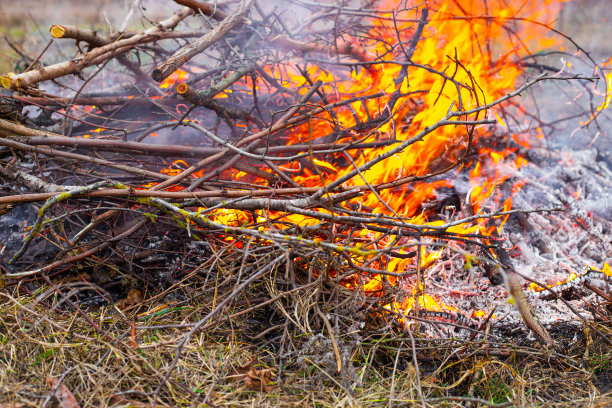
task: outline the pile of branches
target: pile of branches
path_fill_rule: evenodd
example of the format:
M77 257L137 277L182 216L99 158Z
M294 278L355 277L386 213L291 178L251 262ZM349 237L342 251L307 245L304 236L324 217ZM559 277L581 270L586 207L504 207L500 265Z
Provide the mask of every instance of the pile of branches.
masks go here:
M465 213L435 227L408 223L392 209L387 217L349 203L365 193L377 195L387 189L407 188L425 180L435 180L472 158L475 126L496 124L485 115L488 110L516 96L540 81L560 78L541 74L502 98L467 108L461 99L448 109L447 116L404 141L384 136L378 129L389 122L408 123L411 117L394 118L397 103L411 97L417 112L419 95L369 93L338 101L322 81L312 79L307 68L309 62L345 73L383 63L402 66L396 84L409 81L412 70L426 70L479 101L478 83L461 84L451 75L411 61L428 19L427 9L401 9L393 18L415 17L409 38L397 30L395 43L386 45L388 55L370 56L353 37L373 42L371 21L390 15L370 7L352 8L295 0L306 14L292 17L249 0L212 5L200 0L174 1L184 6L143 31L127 31L128 18L119 32L105 34L73 26L53 25L49 31L72 57L42 67L43 54L30 59L27 71L2 75L0 84L10 92L0 98L0 176L4 184L0 204L7 217L31 223L23 239L21 229L4 238L1 285L34 292L36 282L45 282L55 289L63 306L76 307L90 297L92 303L113 302L135 288L158 295L199 274L217 299L202 319L180 326L191 329L178 343L179 352L194 333L269 307L278 320L272 342L283 345L285 356L295 339L287 333L322 331L329 339L338 372L346 371L351 357L336 340L337 333L355 332L369 316L378 316L386 330L404 330L411 321L440 323L415 309L410 316L384 307L408 294L384 281L382 294L367 298L359 288L370 274L422 280L421 246L460 244L457 248L471 248L492 280L506 281L528 326L548 345L557 346L538 322L503 251L490 236L452 232L451 227L507 215L513 211ZM346 187L346 182L426 138L431 133L445 126L464 128L465 140L425 174L407 176L387 182ZM351 169L345 175L322 185L301 185L291 176L295 163L317 175L326 171L321 162L340 164ZM287 134L317 117L325 117L333 130L328 135L302 143L287 144ZM340 110L370 100L380 100L380 109L347 129L334 119ZM357 242L355 232L366 229L397 238L382 250L363 238ZM414 259L414 267L398 275L375 267L392 258ZM386 152L358 166L353 159L363 149L391 146ZM450 315L447 324L477 334L482 327ZM75 273L83 275L86 282L54 282L51 278ZM316 220L305 226L291 220L288 214ZM181 71L191 74L173 87L172 77ZM288 65L301 76L299 83L285 73ZM278 217L266 219L256 215L262 209ZM230 305L243 305L240 311L228 315ZM235 219L232 210L241 210L247 219ZM350 279L357 290L343 286ZM456 69L463 69L459 60L453 61ZM247 178L234 178L238 171ZM230 215L222 222L223 210Z

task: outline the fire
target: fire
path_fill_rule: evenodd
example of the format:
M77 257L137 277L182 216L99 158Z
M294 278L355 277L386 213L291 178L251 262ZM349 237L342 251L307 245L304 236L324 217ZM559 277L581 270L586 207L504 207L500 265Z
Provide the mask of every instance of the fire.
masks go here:
M488 2L489 16L501 16L496 18L478 15L469 16L471 10L486 10L481 2L462 3L437 1L430 5L434 12L412 60L442 73L450 68L456 70L455 80L459 83L478 83L480 94L474 94L465 89L459 91L446 83L445 79L426 70L411 69L410 76L399 84L394 83L402 68L395 63L373 65L358 72L351 72L347 79L336 79L326 72L320 76L316 67L309 67L309 74L313 79L327 79L333 86L338 99L380 92L390 94L399 89L406 93L417 90L429 90L426 93L400 98L393 113L394 122L389 121L378 129L378 137L395 138L400 141L406 140L425 127L430 126L445 116L450 106L456 108L458 100L463 100L465 110L499 98L513 89L523 71L513 59L526 44L512 44L503 39L506 34L504 23L517 13L511 6L505 6L500 2ZM399 179L411 175L423 175L434 170L440 158L459 153L466 147L467 140L462 129L443 127L429 135L424 142L413 145L390 160L378 164L367 171L367 182L374 185ZM402 216L414 217L418 206L406 204L425 201L437 186L424 183L432 188L421 187L409 195L404 191L383 190L379 195ZM363 103L355 102L348 108L339 110L336 120L341 128L350 130L357 125L357 119L366 123L369 113L380 111L381 100L368 99ZM330 134L333 130L328 117L319 117L319 121L311 122L293 131L292 143L303 142ZM330 174L315 175L308 171L295 178L301 185L313 186L331 182L352 171L352 166ZM391 20L376 20L374 37L397 42ZM530 18L553 16L558 9L558 3L551 4L545 13L538 11L542 9L540 2L532 2L521 11L523 16L528 8L534 11ZM393 147L360 152L353 158L356 166L360 166ZM504 181L510 174L500 177L487 177L492 185L482 186L483 194L476 194L478 205L494 188L494 184ZM481 150L480 155L483 160L498 164L510 153ZM379 205L377 197L368 193L362 203L381 212L389 213ZM381 41L368 50L371 55L383 55L385 42ZM365 181L356 175L344 185L363 186ZM415 30L405 23L397 29L410 33ZM488 129L477 129L477 137L488 136ZM395 2L382 3L381 8L394 8ZM480 175L474 175L474 184L481 185ZM385 59L391 61L395 56L387 51ZM516 35L520 38L535 37L537 31L530 35ZM483 44L490 48L488 52L482 49ZM451 62L456 54L458 63ZM397 124L410 124L395 128ZM515 161L514 166L519 166L521 162ZM459 63L466 68L459 70ZM498 113L493 112L499 119L503 123ZM304 82L295 80L298 86ZM484 37L486 44L479 43Z
M357 43L369 60L363 62L361 69L332 71L310 64L301 72L287 63L262 68L268 75L304 96L314 81L323 81L321 88L331 103L356 98L352 103L313 116L308 122L291 128L289 136L289 144L312 143L336 133L338 142L406 141L444 118L450 110L469 110L502 98L523 83L524 67L520 64L523 57L554 44L547 27L557 15L563 1L524 0L517 4L500 0L433 0L398 12L396 22L392 13L374 21L370 40L365 39ZM479 125L470 130L465 126L442 126L429 133L425 138L345 181L343 187L360 187L364 194L346 202L358 211L401 218L404 222L432 228L444 224L423 207L442 188L453 188L452 178L460 173L469 175L470 203L474 212L512 209L512 197L523 185L513 182L509 192L503 193L499 190L526 162L509 143L529 148L528 136L508 134L508 121L500 107L491 107L486 115L498 125ZM353 262L385 273L357 273L346 278L343 285L380 297L386 284L402 287L409 295L384 306L390 310L410 311L417 307L437 311L454 309L426 293L426 269L443 255L443 250L430 250L434 239L422 238L418 245L413 240L364 228L351 234L336 232L338 241L359 242L367 251L354 253ZM342 178L374 159L392 151L395 145L364 149L279 165L280 169L302 187L322 187ZM283 229L287 223L304 227L316 225L319 220L298 214L262 210L256 212L258 224L273 219L265 228ZM460 234L489 234L500 230L508 215L496 218L495 225L489 220L450 227L448 231ZM210 220L227 225L243 225L252 221L253 216L238 210L217 209L209 213ZM367 186L374 188L383 184L438 172L449 169L445 179L433 179L372 192ZM400 65L423 10L428 7L429 16L408 64ZM419 257L376 257L367 252L383 250L399 240L404 245L398 252L403 255L418 247ZM401 274L407 271L418 271L423 275L417 278L396 278L391 274ZM387 0L379 2L381 10L393 10L399 2ZM168 85L185 78L185 71L178 71L166 80ZM612 78L608 75L608 97L600 109L608 106L612 89ZM462 119L479 120L485 117L481 112ZM380 119L375 127L362 128L374 118ZM457 166L459 158L466 156L471 148L469 159ZM245 80L244 89L251 89L250 78ZM241 175L225 172L223 176L235 178ZM534 131L532 136L541 137L541 131ZM232 90L226 90L220 97L226 97ZM316 209L329 214L328 209Z
M454 81L461 84L478 84L478 92L451 86L442 75L432 75L429 70L409 68L409 75L399 85L395 82L401 73L401 66L390 62L398 57L387 49L389 43L398 43L392 20L376 20L373 37L385 40L370 45L367 50L371 56L381 56L390 63L373 64L357 72L353 71L344 80L310 66L308 72L312 80L321 80L333 86L337 100L381 92L388 96L397 91L410 95L399 99L393 108L392 119L378 128L376 137L404 141L443 118L450 108L458 110L458 101L462 101L463 109L469 109L502 97L514 89L524 71L516 61L531 48L549 45L550 41L538 27L523 25L513 26L517 38L524 38L524 43L507 40L507 25L519 18L549 21L559 10L560 2L549 3L546 8L536 1L522 2L520 11L505 2L467 2L433 1L428 5L433 12L412 57L413 62L439 72L454 71ZM357 175L344 184L350 186L376 185L414 175L423 175L439 169L441 157L458 157L468 144L465 130L457 127L442 127L427 136L425 140L370 168L365 174L366 180ZM507 180L525 161L511 149L497 150L484 147L478 149L478 160L470 171L471 201L476 213L489 199L500 209L510 210L512 197L494 197L498 186ZM451 185L447 180L418 183L412 191L391 189L379 191L380 198L407 222L421 224L427 222L427 215L419 211L421 204L431 198L438 188ZM351 137L359 138L364 136L352 130L361 122L366 123L373 112L380 112L380 106L389 102L382 98L356 102L337 112L337 118L333 118L339 128L346 129ZM320 116L315 120L293 130L291 142L299 143L325 136L333 132L332 118ZM320 172L316 174L307 169L293 179L303 186L321 186L344 176L354 169L352 165L335 172ZM375 194L367 191L364 196L354 201L376 213L393 215ZM352 158L356 166L360 166L393 148L392 147L361 151ZM401 273L411 264L411 260L394 258L388 264L386 270ZM364 292L378 292L382 289L381 276L376 275L363 285ZM414 33L414 23L399 23L398 31L406 34L404 42ZM420 306L436 310L438 304L423 295L418 300ZM486 128L476 128L475 138L495 137L494 131ZM413 307L414 297L395 306L406 311ZM501 127L505 124L500 112L494 109L492 113ZM381 4L381 8L392 9L397 3L388 1ZM484 221L477 231L481 233L490 233ZM294 87L305 83L296 74ZM476 232L474 227L464 227L466 231ZM428 90L423 93L409 94L419 90ZM514 185L513 194L521 185ZM331 163L326 169L337 168ZM520 143L528 146L527 140ZM381 235L373 233L375 239Z
M571 273L566 279L558 281L554 284L550 285L545 285L549 288L552 288L566 284L571 281L579 277L576 273ZM540 292L546 290L546 289L537 284L533 282L529 285L529 289L535 292Z
M167 89L172 88L175 84L183 81L189 78L189 76L190 76L188 72L182 69L178 69L174 72L159 85L159 87L163 89Z
M606 81L606 98L587 122L580 122L581 125L585 126L592 122L599 113L609 107L612 100L612 72L605 75ZM612 68L612 57L604 66L608 66L608 67Z

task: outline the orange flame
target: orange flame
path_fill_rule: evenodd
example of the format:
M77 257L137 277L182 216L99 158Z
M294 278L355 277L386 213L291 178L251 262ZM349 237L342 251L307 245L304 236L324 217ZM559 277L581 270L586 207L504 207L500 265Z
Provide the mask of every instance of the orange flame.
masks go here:
M190 74L186 71L181 69L178 69L175 71L162 82L159 86L163 89L171 88L177 83L185 80L189 78Z

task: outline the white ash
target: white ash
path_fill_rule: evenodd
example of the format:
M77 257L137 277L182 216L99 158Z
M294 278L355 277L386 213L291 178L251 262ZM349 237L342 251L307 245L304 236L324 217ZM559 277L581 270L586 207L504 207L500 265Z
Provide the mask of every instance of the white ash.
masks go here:
M597 305L604 300L583 285L585 281L609 294L609 285L604 274L598 271L588 271L587 266L598 269L602 268L604 262L611 263L612 255L612 172L605 158L595 148L561 154L551 152L552 161L543 160L538 163L531 163L519 173L528 182L513 201L513 207L528 210L540 207L563 206L564 212L532 213L524 217L529 230L519 223L509 220L500 233L504 237L503 248L511 249L513 268L519 273L551 287L562 296L571 286L572 298L564 300L578 312L578 316L561 300L556 298L548 292L536 292L529 288L529 282L525 281L523 287L530 303L541 322L547 326L561 322L578 322L582 319L593 320L593 315L586 304ZM478 266L465 270L463 257L457 254L445 262L440 262L427 271L426 292L437 297L443 302L459 309L460 314L471 318L475 310L484 311L485 316L474 319L479 325L495 307L495 319L491 320L492 327L516 327L519 334L527 331L517 308L508 302L506 285L493 286ZM572 273L579 277L563 285L557 286L568 279ZM438 337L441 333L433 328L430 335ZM462 333L461 337L470 337L470 332ZM450 332L448 328L442 331Z

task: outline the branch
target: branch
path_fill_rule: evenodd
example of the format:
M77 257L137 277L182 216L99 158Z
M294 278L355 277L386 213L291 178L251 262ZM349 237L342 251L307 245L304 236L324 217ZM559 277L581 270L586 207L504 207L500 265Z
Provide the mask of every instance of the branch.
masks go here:
M165 62L153 70L152 75L154 80L160 82L162 81L196 55L201 53L230 31L234 27L243 21L243 16L250 8L254 0L242 0L237 10L232 14L226 18L216 27L198 40L184 47L176 53Z
M146 30L130 38L113 42L101 47L94 49L81 58L73 59L60 63L19 74L9 73L0 77L0 83L4 88L16 90L29 87L46 80L56 79L65 75L77 73L87 67L101 63L113 57L124 53L142 42L158 40L161 32L173 28L181 21L194 12L191 9L186 7L177 11L173 16Z

